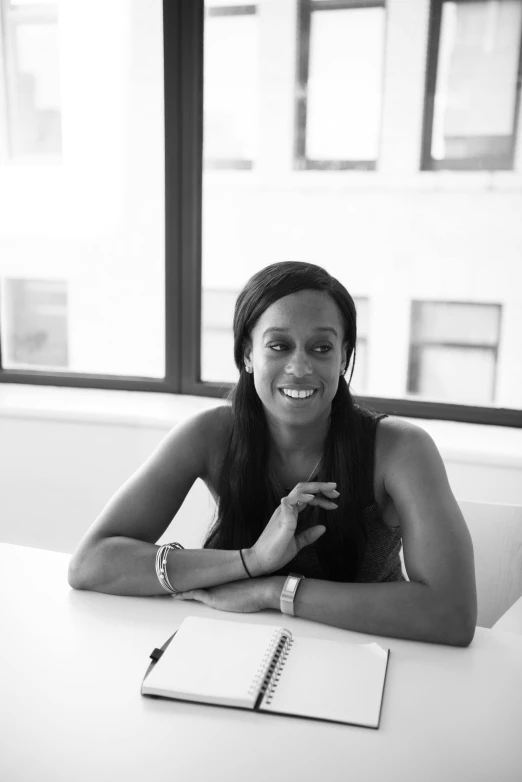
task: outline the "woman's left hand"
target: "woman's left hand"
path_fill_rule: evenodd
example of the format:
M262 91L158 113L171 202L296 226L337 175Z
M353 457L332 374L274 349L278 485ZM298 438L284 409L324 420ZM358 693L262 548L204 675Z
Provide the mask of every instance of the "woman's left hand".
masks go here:
M269 593L270 587L268 578L254 578L224 584L204 589L194 589L179 593L173 597L178 600L195 600L201 602L210 607L219 610L246 613L260 611L270 606Z

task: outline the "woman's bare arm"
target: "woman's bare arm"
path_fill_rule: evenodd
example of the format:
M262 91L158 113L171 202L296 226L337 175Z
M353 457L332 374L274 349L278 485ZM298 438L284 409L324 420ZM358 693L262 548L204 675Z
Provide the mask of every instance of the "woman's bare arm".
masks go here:
M173 429L143 466L121 487L83 538L70 561L69 582L71 587L122 595L166 595L156 576L155 561L158 546L154 544L166 530L196 479L215 478L228 438L228 408L222 407L200 414ZM295 536L298 510L308 504L335 507L325 496L335 497L334 487L323 483L312 482L301 485L301 492L295 491L277 507L255 546L243 550L243 556L250 574L258 576L274 572L295 556L299 548L314 541L325 529L320 526L308 529ZM169 580L173 587L182 592L196 588L206 588L248 578L239 551L190 549L170 551L167 566Z
M71 587L123 595L145 595L166 594L158 581L155 570L155 560L158 547L154 544L166 530L196 479L207 477L210 460L215 459L226 440L226 426L227 408L216 408L199 414L175 427L164 439L152 455L120 489L110 501L85 535L71 558L69 569L69 582ZM238 551L206 550L170 551L168 558L168 573L171 584L177 589L184 590L197 586L209 586L246 578L246 574Z
M401 521L405 561L410 582L340 583L306 578L300 585L295 601L296 616L364 633L461 646L469 645L474 636L477 614L477 602L472 541L461 512L449 486L443 462L433 441L421 428L404 422L387 419L378 426L376 472L379 461L386 494L394 506L394 516ZM221 610L259 610L263 608L279 609L284 577L270 576L259 580L244 597L234 584L222 585L206 590L197 589L184 595L184 599L194 599Z
M338 583L309 579L302 581L296 597L295 610L297 616L365 633L456 645L468 645L474 636L477 614L477 603L472 540L458 505L451 491L441 457L431 437L417 426L387 419L379 425L380 450L385 454L386 465L384 477L386 491L393 502L401 524L405 565L410 581L383 583ZM271 594L267 607L279 609L279 598L284 578L270 576Z

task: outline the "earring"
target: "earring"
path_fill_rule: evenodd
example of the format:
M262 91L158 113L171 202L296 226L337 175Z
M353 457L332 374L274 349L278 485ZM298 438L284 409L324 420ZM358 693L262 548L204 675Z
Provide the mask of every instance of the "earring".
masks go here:
M341 368L340 372L340 376L344 376L346 372L346 367L342 368Z
M245 368L248 373L252 373L253 369L251 366L249 366L245 365Z

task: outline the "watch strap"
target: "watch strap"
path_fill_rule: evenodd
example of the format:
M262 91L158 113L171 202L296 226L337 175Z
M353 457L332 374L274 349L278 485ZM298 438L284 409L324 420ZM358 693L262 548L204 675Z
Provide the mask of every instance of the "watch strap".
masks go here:
M280 608L282 613L289 615L295 616L294 606L295 596L301 582L305 577L302 575L294 573L290 573L287 577L280 596Z

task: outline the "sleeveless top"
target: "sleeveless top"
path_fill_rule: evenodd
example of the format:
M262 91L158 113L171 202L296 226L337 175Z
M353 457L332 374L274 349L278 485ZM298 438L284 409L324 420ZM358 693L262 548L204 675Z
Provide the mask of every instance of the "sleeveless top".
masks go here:
M361 518L365 528L367 539L367 545L364 557L355 580L356 583L404 581L399 554L402 540L400 527L391 528L385 524L381 511L375 500L373 488L375 455L375 441L377 425L381 419L385 418L387 414L362 414L365 433L368 440L368 459L365 472L365 481L367 504L362 511ZM278 575L287 575L291 572L297 573L309 578L331 580L331 576L320 561L313 543L300 550L294 559L277 572Z

